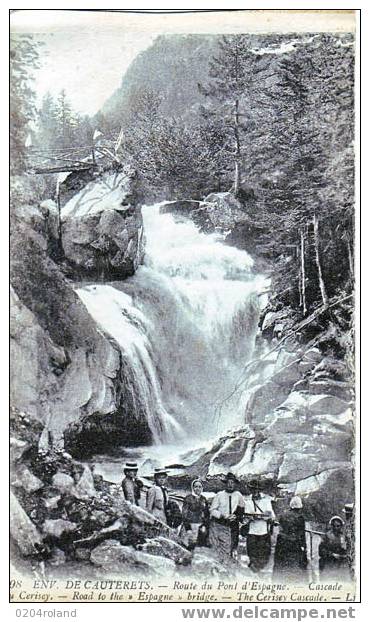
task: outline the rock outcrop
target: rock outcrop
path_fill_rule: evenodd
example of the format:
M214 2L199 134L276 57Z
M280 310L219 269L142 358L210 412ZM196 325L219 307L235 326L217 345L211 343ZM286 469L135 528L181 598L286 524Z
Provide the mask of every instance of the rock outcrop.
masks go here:
M52 200L40 205L22 204L22 192L19 191L12 216L11 247L11 403L45 425L41 443L47 446L52 442L62 444L65 430L77 422L84 428L89 417L95 416L91 426L102 432L102 421L107 424L106 433L94 433L95 443L89 443L89 452L105 448L108 443L145 443L151 440L152 432L142 410L133 401L132 373L120 347L112 338L104 336L63 273L65 265L59 266L51 257L50 247L58 240L57 212ZM120 252L128 254L132 259L122 260L121 276L128 270L132 271L140 260L142 251L142 236L141 217L133 206L126 208L136 213L129 217L121 204L124 215L120 227L114 227L114 234L123 240L127 231L124 223L129 221L133 238L126 237ZM112 190L107 191L105 202L106 211L102 211L102 198L95 208L100 219L115 217L120 212L109 208ZM124 194L122 174L116 177L114 195L122 204ZM68 204L75 215L72 219L78 230L80 197L73 208ZM73 245L74 230L72 224L64 243ZM72 450L78 450L78 441L69 445ZM105 172L99 183L103 186L107 181ZM132 186L129 179L125 187L127 191Z
M245 425L226 434L184 470L183 476L177 475L178 483L183 485L197 475L208 480L208 487L217 489L223 473L231 470L241 479L243 492L247 492L249 479L260 478L267 490L273 490L282 498L288 494L299 494L304 498L306 512L312 519L325 521L340 510L344 504L354 499L353 467L351 460L354 438L353 402L350 392L346 368L330 355L325 356L316 348L298 346L290 351L286 349L266 355L248 370L255 380L250 383L246 404ZM337 375L337 379L333 379L333 369Z
M71 196L69 176L60 187L62 210L62 242L65 258L72 267L74 279L84 276L98 278L124 278L133 274L142 261L144 250L143 224L140 208L137 203L135 187L136 183L136 174L132 171L106 172L90 181Z
M171 213L177 216L190 218L203 233L219 233L223 235L226 244L248 252L255 262L254 271L268 271L269 267L267 261L262 258L263 245L266 234L266 228L260 224L249 203L243 203L230 192L210 193L203 201L189 200L179 200L166 202L161 205L160 213Z
M207 196L204 201L188 200L179 200L162 203L159 213L170 213L191 218L201 231L208 233L216 231L223 233L229 232L234 227L236 223L248 221L250 220L245 209L238 199L231 193L227 192L221 193L213 193Z
M125 500L120 486L106 481L100 476L93 475L88 467L76 461L68 454L57 449L39 450L39 440L42 433L42 426L36 424L33 418L12 408L11 419L13 481L11 497L11 534L12 555L15 566L22 568L22 574L29 572L41 561L48 576L53 576L54 568L61 565L74 573L77 565L90 578L95 576L95 569L99 568L101 573L110 575L163 577L176 576L177 572L194 573L201 576L208 571L213 575L226 575L228 571L218 560L215 553L206 549L193 554L183 547L176 530L172 529L141 507L131 504ZM31 480L33 494L29 494Z

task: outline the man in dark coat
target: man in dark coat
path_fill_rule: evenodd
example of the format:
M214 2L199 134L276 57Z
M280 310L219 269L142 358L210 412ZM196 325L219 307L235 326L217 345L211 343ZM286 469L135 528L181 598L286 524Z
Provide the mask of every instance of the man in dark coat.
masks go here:
M307 553L305 523L302 500L299 496L294 496L290 502L290 508L279 517L279 532L276 543L275 550L273 575L274 581L281 582L298 582L306 579L307 559Z
M139 501L141 496L141 491L143 487L141 480L137 479L138 467L137 463L133 462L126 462L124 470L124 474L125 476L121 484L124 496L127 501L135 505L139 505Z

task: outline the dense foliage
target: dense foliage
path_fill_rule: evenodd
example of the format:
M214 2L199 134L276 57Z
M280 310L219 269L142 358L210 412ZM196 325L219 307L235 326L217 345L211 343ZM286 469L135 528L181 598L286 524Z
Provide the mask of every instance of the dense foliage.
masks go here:
M37 112L37 129L35 137L35 146L41 151L69 150L73 148L77 148L89 147L92 143L92 139L94 131L93 123L87 115L83 116L73 110L66 92L63 88L55 100L49 92L44 96L41 107Z
M15 174L23 172L26 167L26 155L27 151L26 144L28 135L30 131L30 122L34 119L35 113L35 94L33 90L33 70L38 67L39 55L39 50L38 46L29 35L21 35L17 36L12 36L10 42L10 165L11 173Z

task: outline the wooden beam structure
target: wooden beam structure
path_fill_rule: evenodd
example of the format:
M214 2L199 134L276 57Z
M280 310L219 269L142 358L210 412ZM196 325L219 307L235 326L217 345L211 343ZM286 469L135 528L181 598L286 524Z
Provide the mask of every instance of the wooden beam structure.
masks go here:
M36 174L48 174L66 172L82 171L89 170L93 168L96 168L96 164L91 163L91 164L80 165L78 166L67 165L55 167L50 167L46 168L40 167L31 167L28 172L32 172Z

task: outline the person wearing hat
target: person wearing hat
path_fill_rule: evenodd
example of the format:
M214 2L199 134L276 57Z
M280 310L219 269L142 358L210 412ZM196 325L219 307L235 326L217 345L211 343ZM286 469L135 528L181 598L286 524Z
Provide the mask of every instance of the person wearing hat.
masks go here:
M299 496L293 496L290 502L289 509L282 514L279 518L279 534L278 534L275 548L273 578L278 582L295 582L300 578L304 578L306 573L307 565L307 552L305 526L305 519L302 511L303 507L302 501Z
M233 559L233 555L238 545L239 535L239 524L244 514L244 499L241 493L236 490L238 481L234 474L230 472L226 475L225 488L216 494L211 504L210 513L209 544L218 554L223 561L227 562Z
M261 493L259 480L253 480L248 484L253 494L246 496L245 505L245 513L249 519L247 539L247 551L249 559L249 567L254 571L262 570L268 563L271 551L271 526L276 517L272 507L272 497Z
M167 472L165 469L157 468L154 471L154 485L150 487L147 493L146 506L147 511L153 514L159 520L167 524L167 519L166 512L168 500L167 490L165 486L167 478Z
M125 476L121 484L125 500L135 505L139 505L141 495L141 491L143 487L141 480L137 479L138 467L137 463L133 462L126 462L124 469L124 474Z
M185 547L192 551L197 546L202 546L206 545L209 527L209 507L206 499L203 495L203 482L197 477L191 484L191 494L187 495L183 501L182 514L182 525L179 534Z
M336 515L330 519L328 529L323 537L318 549L319 555L319 561L320 579L328 582L335 581L349 581L349 576L347 544L344 532L344 522L342 518Z

